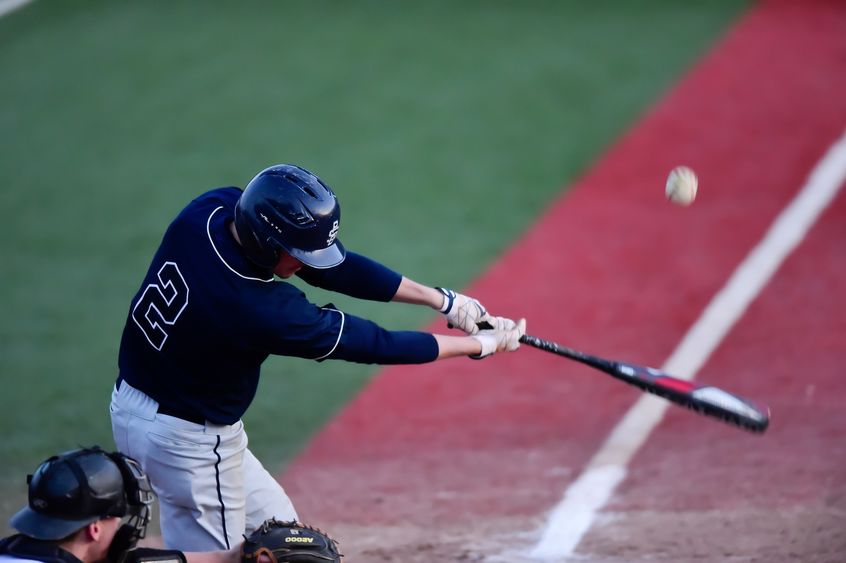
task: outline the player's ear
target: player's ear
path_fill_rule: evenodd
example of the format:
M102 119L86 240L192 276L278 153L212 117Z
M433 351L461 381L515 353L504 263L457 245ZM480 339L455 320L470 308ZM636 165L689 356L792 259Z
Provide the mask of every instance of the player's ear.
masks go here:
M80 532L80 533L84 534L86 540L90 542L94 542L98 540L101 536L103 531L101 524L101 520L95 520L95 521L86 525Z

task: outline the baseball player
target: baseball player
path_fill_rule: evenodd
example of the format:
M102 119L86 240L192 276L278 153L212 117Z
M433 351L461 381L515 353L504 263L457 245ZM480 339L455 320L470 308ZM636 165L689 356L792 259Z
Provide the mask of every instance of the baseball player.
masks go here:
M29 504L13 516L10 523L19 533L0 540L0 563L40 562L49 563L96 563L106 561L113 563L237 563L241 561L239 550L188 554L173 550L136 549L136 542L145 535L154 496L147 477L135 461L117 452L109 453L95 447L77 449L51 457L40 464L34 474L27 477Z
M264 169L242 191L234 186L207 191L188 204L171 223L130 306L120 346L119 371L110 406L114 438L120 451L138 460L150 477L160 501L163 537L166 547L194 551L227 549L267 519L294 520L298 517L285 491L250 452L241 419L256 394L261 363L271 354L294 356L319 361L332 359L374 364L413 364L460 356L483 358L497 352L517 350L526 322L491 316L478 301L454 291L422 285L363 255L346 250L339 240L340 206L334 192L316 176L301 167L283 164ZM465 331L463 336L387 330L368 320L344 312L331 305L321 307L311 303L299 289L283 280L295 275L311 285L368 300L426 305L443 313L450 325Z

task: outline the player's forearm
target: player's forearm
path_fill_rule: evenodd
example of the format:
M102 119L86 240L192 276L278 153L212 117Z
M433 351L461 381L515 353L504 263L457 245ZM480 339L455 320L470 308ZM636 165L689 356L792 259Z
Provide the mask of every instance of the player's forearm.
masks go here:
M423 285L406 277L403 277L392 301L421 305L424 305L439 310L442 306L444 302L444 295L434 288Z
M442 359L461 356L479 355L481 351L481 343L476 339L470 336L454 336L434 334L434 337L438 345L438 359Z

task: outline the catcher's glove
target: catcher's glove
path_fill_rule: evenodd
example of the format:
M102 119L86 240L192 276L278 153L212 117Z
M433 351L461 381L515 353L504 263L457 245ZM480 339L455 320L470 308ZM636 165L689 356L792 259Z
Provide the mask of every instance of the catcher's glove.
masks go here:
M259 563L259 557L263 554L270 558L271 563L320 563L331 562L340 563L342 556L339 552L337 542L319 529L294 521L281 522L271 517L245 539L241 549L241 563Z

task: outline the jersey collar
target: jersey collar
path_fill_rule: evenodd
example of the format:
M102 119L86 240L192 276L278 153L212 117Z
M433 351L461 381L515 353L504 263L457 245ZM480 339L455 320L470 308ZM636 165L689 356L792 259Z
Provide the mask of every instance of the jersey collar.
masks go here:
M235 240L229 231L228 226L233 218L231 212L227 212L223 206L218 206L210 214L207 220L207 235L213 251L225 266L236 275L244 279L262 282L271 282L275 279L272 273L261 269L246 258Z

